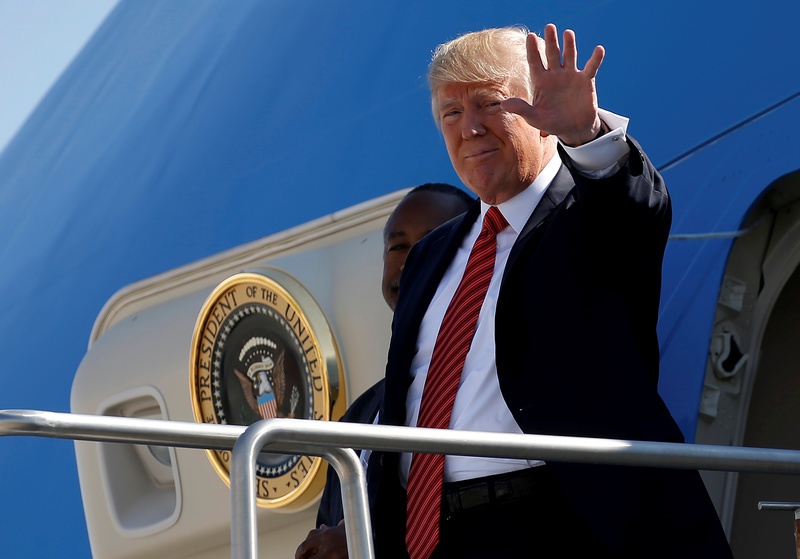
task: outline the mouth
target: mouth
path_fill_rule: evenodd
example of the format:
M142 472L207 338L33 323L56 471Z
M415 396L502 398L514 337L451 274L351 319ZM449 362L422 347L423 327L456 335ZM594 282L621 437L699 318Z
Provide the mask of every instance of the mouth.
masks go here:
M466 154L465 159L468 160L478 160L489 157L499 150L496 148L483 148L485 149L476 150L470 153Z

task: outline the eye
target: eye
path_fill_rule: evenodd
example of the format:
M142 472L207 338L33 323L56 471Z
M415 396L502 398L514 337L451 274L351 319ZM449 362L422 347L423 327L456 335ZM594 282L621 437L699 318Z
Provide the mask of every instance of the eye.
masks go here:
M410 247L408 243L396 243L394 244L390 244L387 248L387 253L390 252L401 251L408 250Z
M493 100L491 101L487 101L484 106L488 113L498 113L501 109L501 101L497 100Z
M455 109L450 109L450 110L443 112L441 117L443 122L451 122L458 118L462 111Z

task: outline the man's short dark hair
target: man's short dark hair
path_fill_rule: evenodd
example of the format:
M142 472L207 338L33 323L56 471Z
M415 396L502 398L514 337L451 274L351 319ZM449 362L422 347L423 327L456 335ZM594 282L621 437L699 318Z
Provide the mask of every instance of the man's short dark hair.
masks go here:
M406 197L414 193L428 191L441 193L455 196L464 202L468 206L472 204L475 200L466 191L448 183L426 183L415 187L406 194Z

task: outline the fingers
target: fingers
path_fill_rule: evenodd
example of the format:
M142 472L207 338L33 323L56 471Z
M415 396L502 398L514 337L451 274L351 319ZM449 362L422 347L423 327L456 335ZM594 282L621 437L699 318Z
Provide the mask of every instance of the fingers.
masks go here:
M545 40L546 50L545 50L547 63L549 69L555 69L561 67L561 53L558 40L557 30L555 24L549 24L545 27L544 38Z
M575 70L577 66L577 52L575 35L574 31L568 29L564 31L563 66L565 70Z
M567 70L578 70L577 61L577 49L576 36L573 30L569 29L565 30L563 36L563 52L559 45L557 27L551 23L546 26L544 31L545 49L545 57L549 68L554 70L560 68ZM595 77L605 55L605 48L597 45L582 71L591 77ZM532 56L532 43L536 42L529 35L527 44L528 50L528 61L533 74L544 70L539 61Z
M348 554L345 529L344 524L340 522L336 527L322 528L310 531L305 541L302 542L295 552L295 559L346 559Z
M526 46L528 62L530 70L534 75L539 74L545 70L542 60L542 57L539 50L539 38L533 33L529 33L526 40Z
M295 559L307 559L313 556L316 551L317 547L312 545L307 541L303 541L297 549L295 553Z
M598 45L595 48L592 55L586 64L583 71L591 77L594 78L596 75L605 55L605 50L603 46Z
M298 547L295 553L295 559L307 559L313 556L316 552L318 548L318 536L326 529L324 524L318 529L313 529L309 531L305 539Z

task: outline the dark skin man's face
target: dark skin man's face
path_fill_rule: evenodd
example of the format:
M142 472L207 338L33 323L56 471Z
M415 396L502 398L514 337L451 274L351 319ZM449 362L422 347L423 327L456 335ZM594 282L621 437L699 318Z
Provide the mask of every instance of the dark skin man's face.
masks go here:
M458 215L465 212L468 206L464 201L453 195L429 191L420 191L409 195L400 202L388 220L384 232L384 261L382 285L382 292L385 300L391 309L394 310L399 296L400 276L409 250L428 233L440 225Z

